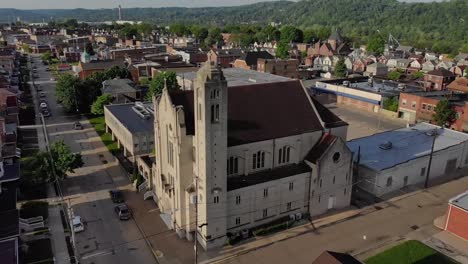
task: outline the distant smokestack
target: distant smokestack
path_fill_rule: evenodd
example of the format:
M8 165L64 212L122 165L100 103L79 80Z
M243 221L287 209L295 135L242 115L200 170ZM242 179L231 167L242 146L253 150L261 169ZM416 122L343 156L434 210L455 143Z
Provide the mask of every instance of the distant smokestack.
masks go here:
M118 13L119 21L123 20L122 19L121 6L120 4L118 7Z

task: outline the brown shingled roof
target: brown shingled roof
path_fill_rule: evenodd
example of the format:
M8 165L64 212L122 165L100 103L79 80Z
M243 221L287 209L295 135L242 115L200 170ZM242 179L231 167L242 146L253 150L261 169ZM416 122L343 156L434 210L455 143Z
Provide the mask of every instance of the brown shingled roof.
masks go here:
M295 80L291 81L230 87L228 89L228 146L240 145L255 142L294 135L321 130L322 126L305 93L299 81ZM175 106L179 105L184 106L187 134L194 135L193 91L170 91L171 100Z
M458 78L452 82L446 87L450 90L454 91L458 91L466 93L468 93L468 79L466 78Z
M440 69L437 69L427 72L427 75L431 75L447 77L451 77L455 76L452 72L443 68L438 68Z

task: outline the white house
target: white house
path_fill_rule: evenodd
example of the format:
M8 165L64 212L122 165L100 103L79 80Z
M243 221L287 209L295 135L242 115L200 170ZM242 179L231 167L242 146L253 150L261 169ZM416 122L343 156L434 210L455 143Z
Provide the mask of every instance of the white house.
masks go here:
M195 234L199 243L206 249L224 245L228 235L237 233L277 220L319 215L336 208L349 206L352 182L352 154L346 145L340 129L328 127L326 119L321 117L314 102L299 81L293 80L228 87L223 71L211 64L207 64L198 71L193 90L164 91L154 101L155 116L154 123L156 146L152 176L147 183L148 189L145 196L153 196L161 211L163 220L182 237L192 240Z
M372 194L379 196L396 191L406 186L424 183L428 169L432 144L435 135L434 150L429 179L440 178L468 165L468 134L463 133L448 129L444 129L427 123L420 123L415 126L376 134L370 136L348 141L347 145L353 151L355 165L360 169L356 179L359 187Z

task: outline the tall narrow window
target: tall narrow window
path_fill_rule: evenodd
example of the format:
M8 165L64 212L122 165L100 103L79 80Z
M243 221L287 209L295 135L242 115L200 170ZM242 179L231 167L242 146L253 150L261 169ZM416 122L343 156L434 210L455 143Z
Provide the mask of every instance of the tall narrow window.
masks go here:
M213 105L211 105L211 122L214 123L215 121L215 106Z
M319 184L320 189L322 186L322 179L320 179Z
M236 197L236 205L239 205L241 202L241 197L242 196L238 195Z
M333 180L333 184L335 184L335 179L336 177L334 175Z
M265 167L265 152L262 151L258 151L252 155L252 169L257 169Z
M279 164L289 163L290 159L290 148L289 146L285 146L279 149L278 161L278 165Z
M387 178L387 181L386 186L389 187L392 185L392 177L388 177L390 178Z
M290 182L289 185L289 191L292 191L294 188L294 182Z
M219 122L219 114L220 116L219 112L220 110L219 108L219 104L216 104L215 107L215 121L218 122Z
M219 196L214 196L214 202L215 204L219 203Z
M265 198L268 197L268 188L265 188L264 191L264 196Z
M267 209L263 209L263 218L266 218L268 215L268 210Z
M287 205L286 211L287 209L287 211L291 210L292 206L292 202L288 202Z
M230 157L227 161L227 173L228 175L237 174L238 172L238 158L236 157Z
M235 222L236 225L240 225L240 217L236 217Z

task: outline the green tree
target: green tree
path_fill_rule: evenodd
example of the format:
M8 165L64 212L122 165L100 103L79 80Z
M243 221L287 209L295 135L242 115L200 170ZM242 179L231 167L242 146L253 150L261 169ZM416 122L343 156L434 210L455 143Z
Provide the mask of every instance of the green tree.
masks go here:
M445 126L449 124L454 121L456 114L455 110L453 109L451 104L447 99L443 99L438 102L435 108L435 113L433 116L433 121L439 126Z
M424 73L419 71L415 72L414 71L411 75L412 79L419 79L424 77Z
M109 94L102 94L101 96L97 97L96 102L95 100L91 107L91 113L95 115L103 115L104 113L104 107L105 105L109 105L113 101L113 97Z
M52 52L49 50L48 50L41 55L41 59L44 61L50 62L52 59Z
M335 66L335 70L334 75L337 77L345 77L347 74L347 69L344 58L340 58Z
M314 29L309 28L304 31L304 37L303 41L306 43L312 43L316 42L319 38L317 34Z
M283 26L280 31L281 33L281 39L282 41L291 42L296 42L298 43L303 41L303 32L299 29L295 27L290 25L285 25L287 26Z
M390 111L396 112L398 111L398 107L399 103L398 98L396 96L392 96L392 97L385 98L383 102L383 108Z
M56 87L56 94L58 101L60 101L62 105L67 112L70 112L77 109L77 103L76 90L77 86L79 86L81 82L79 78L72 75L68 73L62 74L58 76Z
M153 28L153 27L151 24L147 23L142 23L137 25L137 31L139 35L145 36L145 38L146 38L151 35Z
M190 30L194 36L197 42L200 43L204 42L205 40L208 36L208 29L204 27L196 25L194 25L190 27Z
M63 140L58 141L53 143L50 148L52 160L53 160L56 177L60 179L64 179L67 173L73 173L75 169L82 167L84 164L80 153L72 153L70 147L65 144Z
M401 73L398 71L392 71L387 74L388 79L393 80L395 81L400 79L401 77Z
M26 184L31 186L35 186L39 185L43 183L50 182L52 178L50 162L49 155L47 152L38 152L32 156L21 158L21 178Z
M378 55L383 54L385 46L385 42L383 38L379 35L375 35L371 37L367 45L367 50L370 52L376 53Z
M133 25L126 23L119 31L119 36L123 38L130 39L136 38L137 40L139 37L139 33L137 27Z
M168 90L176 90L180 88L177 81L176 73L171 71L165 71L167 72L162 72L152 79L149 85L149 89L145 99L149 101L152 100L152 96L154 95L156 96L161 94L163 90L165 85L167 85Z
M170 32L180 37L187 35L190 31L185 25L180 23L178 23L170 25Z
M223 44L223 38L221 34L222 33L220 28L215 27L215 28L210 29L208 33L208 37L205 40L205 44L208 46L212 46L217 43L219 44Z
M290 57L289 50L289 43L283 40L281 40L277 45L276 51L275 53L276 57L281 59L285 59Z

